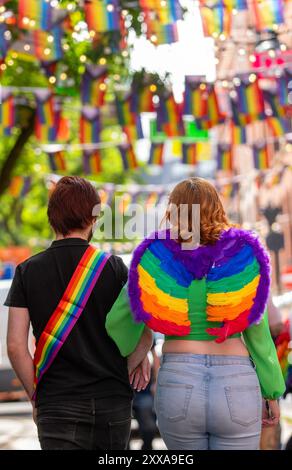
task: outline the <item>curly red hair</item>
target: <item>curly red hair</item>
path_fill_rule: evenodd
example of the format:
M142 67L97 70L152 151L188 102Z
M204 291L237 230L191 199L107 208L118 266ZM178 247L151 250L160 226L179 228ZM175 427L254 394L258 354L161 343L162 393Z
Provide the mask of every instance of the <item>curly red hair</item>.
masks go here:
M228 220L221 201L215 187L208 181L199 177L191 177L177 184L169 196L169 206L172 204L179 209L180 205L188 205L188 232L193 232L192 221L192 205L196 204L200 205L200 244L205 245L214 243L219 239L221 232L233 226ZM181 227L178 226L178 241L183 242ZM168 207L165 217L170 222L170 209Z

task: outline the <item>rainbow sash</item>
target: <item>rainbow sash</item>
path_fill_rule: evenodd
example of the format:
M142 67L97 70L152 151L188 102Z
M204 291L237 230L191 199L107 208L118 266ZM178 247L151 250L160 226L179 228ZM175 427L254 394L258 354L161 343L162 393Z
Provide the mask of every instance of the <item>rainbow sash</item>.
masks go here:
M91 293L99 278L110 255L98 250L91 246L89 246L82 257L57 307L48 322L38 341L34 357L35 376L34 377L34 387L35 391L33 397L34 400L36 396L37 387L41 379L52 364L57 355L83 311Z

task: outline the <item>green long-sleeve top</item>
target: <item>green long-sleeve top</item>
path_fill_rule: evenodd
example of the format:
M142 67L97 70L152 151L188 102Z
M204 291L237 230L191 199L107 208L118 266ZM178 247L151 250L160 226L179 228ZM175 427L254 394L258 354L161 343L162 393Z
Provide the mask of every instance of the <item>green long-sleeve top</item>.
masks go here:
M267 310L259 324L250 326L241 334L234 334L232 338L242 336L251 357L255 365L256 371L260 384L263 397L269 399L277 399L285 392L285 384L273 340L270 333L267 314ZM144 323L136 323L133 318L131 311L127 291L124 287L108 315L106 321L106 328L108 333L116 343L121 353L124 357L132 353L139 341L144 329ZM189 290L189 297L188 301L189 309L189 318L191 322L191 332L186 336L165 336L165 340L188 340L213 341L216 337L209 335L206 330L220 325L220 323L207 321L206 308L206 280L204 279L193 281L191 288Z

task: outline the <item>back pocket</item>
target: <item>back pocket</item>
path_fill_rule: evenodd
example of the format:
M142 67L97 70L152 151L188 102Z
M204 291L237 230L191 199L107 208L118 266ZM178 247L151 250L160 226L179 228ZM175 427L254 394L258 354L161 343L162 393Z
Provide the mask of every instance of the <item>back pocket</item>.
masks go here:
M155 402L155 406L157 414L162 416L170 421L175 422L180 421L186 419L187 415L193 387L192 385L185 384L162 382L164 383L158 383Z
M261 397L260 390L258 386L252 385L254 386L233 386L225 387L225 392L228 405L230 413L231 420L235 423L239 424L243 426L249 426L259 421L261 412Z

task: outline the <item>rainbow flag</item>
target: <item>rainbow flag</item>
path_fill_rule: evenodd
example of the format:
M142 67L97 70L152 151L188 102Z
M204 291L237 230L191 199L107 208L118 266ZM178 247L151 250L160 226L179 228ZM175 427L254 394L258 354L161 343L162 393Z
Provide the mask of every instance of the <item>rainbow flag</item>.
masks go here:
M195 119L197 128L203 130L207 130L223 122L224 118L220 110L217 96L214 85L208 85L205 91L205 95L203 99L206 101L206 107L205 109L206 115L202 117L197 117L195 114Z
M89 30L92 30L98 33L104 33L110 31L118 31L120 27L120 11L119 4L118 0L86 0L84 7L85 13L85 17Z
M93 151L84 151L83 154L83 170L86 175L93 174L97 174L101 173L102 169L101 164L101 154L99 149L97 149Z
M286 134L288 131L288 125L287 121L283 118L271 117L267 117L266 120L267 127L270 132L271 135L276 138Z
M35 369L34 386L35 390L34 399L36 394L37 386L45 373L49 368L80 316L86 305L88 299L110 255L98 250L90 245L86 250L79 263L56 309L46 325L38 341L34 357L34 365Z
M231 112L231 118L233 122L234 125L241 128L245 127L250 121L249 116L241 113L239 113L238 107L236 99L229 97L230 108Z
M140 117L138 115L137 123L135 126L131 125L123 126L122 127L123 132L125 133L129 142L132 142L139 139L143 138L143 134Z
M0 135L9 136L11 135L13 127L15 126L15 104L14 97L8 92L4 91L0 89Z
M242 79L241 80L240 85L236 86L238 112L243 115L247 117L249 123L255 120L264 119L265 116L264 101L263 93L259 86L258 79L251 83Z
M286 113L285 106L282 105L280 101L280 95L277 94L279 93L275 93L265 90L264 89L263 94L264 100L266 108L266 114L267 116L271 116L279 118L284 118L286 117ZM287 94L287 98L288 100L288 96Z
M155 165L163 166L163 159L164 147L164 143L156 143L152 142L151 144L149 158L148 164Z
M104 105L105 99L106 87L105 80L107 76L107 67L103 66L90 65L86 65L86 70L84 74L82 79L81 90L81 95L82 103L88 105L100 107Z
M14 176L12 179L8 190L10 195L14 197L15 198L21 198L25 196L29 191L31 187L31 176L22 176L18 175L20 176Z
M254 1L248 2L248 7L253 18L255 23L255 27L257 31L267 31L272 29L274 25L278 25L284 23L284 0L260 0L258 1Z
M38 30L50 30L52 27L52 19L53 7L51 6L51 2L44 0L18 0L18 24L19 28L23 29Z
M170 0L166 1L156 0L139 0L140 6L145 15L151 14L157 18L162 25L168 25L179 20L183 18L183 11L181 6L179 0Z
M5 59L9 46L9 41L5 35L7 28L5 23L0 23L0 61L4 59Z
M138 167L137 159L132 145L131 143L127 143L129 144L119 145L118 147L121 154L123 165L125 170L132 169L134 169Z
M192 165L196 165L197 163L197 144L195 143L183 143L182 146L182 163L185 164Z
M182 110L179 104L175 102L173 94L169 93L168 95L160 96L159 104L157 110L157 129L159 132L163 132L170 137L184 135L184 128L182 116Z
M291 103L289 103L289 93L291 93L292 89L292 73L288 70L286 69L283 73L281 77L277 78L277 95L281 106L291 106Z
M123 99L116 98L116 108L118 121L123 130L127 134L129 141L138 139L143 138L143 134L141 120L138 110L139 105L138 101L138 97L136 93L131 93Z
M51 62L60 60L63 56L62 40L63 34L63 29L59 26L54 26L49 32L40 30L33 31L33 41L35 53L36 57L42 62ZM53 41L49 40L53 37Z
M200 8L203 30L205 36L210 36L223 34L227 37L231 34L232 18L232 8L225 6L221 3L211 7L205 6Z
M200 81L197 77L187 76L185 78L184 110L184 114L194 115L197 119L206 117L208 112L207 97L208 97L207 84Z
M231 141L232 145L236 145L245 144L247 141L246 131L246 127L240 126L236 126L232 121L230 125L231 135Z
M60 111L56 109L56 105L54 97L51 93L44 89L44 92L35 92L36 104L36 113L35 134L37 139L42 142L55 141L57 137L59 127Z
M59 151L52 153L48 153L49 162L51 170L54 172L63 172L67 171L67 167L65 158L64 153L63 151Z
M232 170L233 168L233 156L232 147L231 145L227 145L219 144L217 148L217 170Z
M154 93L151 91L149 86L145 86L141 88L143 89L138 90L138 111L139 113L146 112L154 112L155 107L154 109L153 97Z
M100 118L100 114L99 109L93 107L87 106L83 106L80 118L80 141L82 144L89 143L98 143L100 140L101 125Z
M253 152L254 166L256 169L265 170L269 168L270 166L270 161L268 148L266 144L262 145L253 145Z

